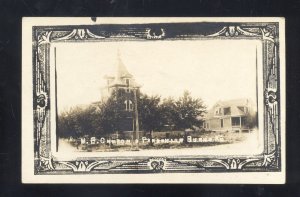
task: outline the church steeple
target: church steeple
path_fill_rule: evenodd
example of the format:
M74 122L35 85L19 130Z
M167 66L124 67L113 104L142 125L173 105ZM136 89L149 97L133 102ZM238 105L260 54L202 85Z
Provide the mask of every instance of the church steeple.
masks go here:
M121 58L120 52L118 49L117 56L117 61L115 75L113 85L123 85L124 83L122 79L123 78L132 78L132 74L129 73Z
M138 132L138 125L137 102L137 94L139 94L139 90L140 86L136 83L134 78L132 74L128 72L126 67L121 58L120 50L118 50L116 59L115 70L112 76L106 76L107 84L101 91L101 97L103 102L107 101L115 90L120 94L114 95L121 100L119 104L123 104L124 107L122 112L127 116L121 120L118 124L123 125L120 127L121 131L133 131L133 116L137 117L135 120L136 124L135 127ZM133 112L135 108L135 112Z
M117 71L119 75L119 76L128 78L132 77L132 74L129 73L121 58L121 55L119 50L118 49L117 58L118 61L117 66Z
M140 86L140 85L136 83L134 78L133 76L127 69L121 58L120 52L118 49L116 60L115 67L113 75L109 76L104 76L107 81L106 86L101 90L101 94L102 100L104 100L108 99L114 89L122 88L128 93L130 93L132 89L141 87Z

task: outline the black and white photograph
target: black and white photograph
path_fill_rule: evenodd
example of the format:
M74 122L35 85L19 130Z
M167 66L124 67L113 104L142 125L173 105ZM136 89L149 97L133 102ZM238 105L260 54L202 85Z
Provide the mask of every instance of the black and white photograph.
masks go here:
M28 183L203 183L285 183L285 60L284 19L279 18L97 18L96 22L86 18L25 18L23 19L22 78L23 83L22 90L22 182Z

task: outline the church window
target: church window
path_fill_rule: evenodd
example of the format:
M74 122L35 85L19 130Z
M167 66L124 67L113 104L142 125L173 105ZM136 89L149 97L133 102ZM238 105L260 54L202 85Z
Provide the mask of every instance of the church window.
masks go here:
M133 109L133 104L131 100L129 100L129 111L132 111Z
M131 100L125 100L124 105L125 103L125 110L128 111L132 111L133 109L133 104Z
M127 100L124 101L125 107L126 112L128 109L128 104Z

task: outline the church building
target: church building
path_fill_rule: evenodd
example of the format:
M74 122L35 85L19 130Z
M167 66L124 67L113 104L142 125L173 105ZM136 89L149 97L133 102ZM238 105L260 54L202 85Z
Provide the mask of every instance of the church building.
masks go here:
M139 93L139 86L136 82L132 74L128 71L121 58L119 52L118 52L115 72L113 76L105 76L106 82L106 86L101 89L101 99L104 103L111 96L114 91L118 92L117 96L118 95L122 95L123 111L126 118L121 120L120 125L121 131L131 131L135 130L136 124L134 118L136 114L135 109L135 103L138 97Z

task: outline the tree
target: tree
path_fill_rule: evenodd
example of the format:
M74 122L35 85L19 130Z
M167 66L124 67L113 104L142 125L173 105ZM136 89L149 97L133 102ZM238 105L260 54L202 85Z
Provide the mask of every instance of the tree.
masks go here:
M59 116L58 121L58 127L59 135L62 137L68 137L70 136L77 137L81 135L83 129L82 128L80 120L81 112L82 114L83 109L79 107L74 107L76 108L72 108L68 111L64 112Z
M193 98L189 92L185 91L182 97L175 101L172 97L165 99L161 102L161 96L149 96L145 94L140 94L138 97L138 103L139 121L141 129L150 132L151 143L152 145L152 135L154 130L160 131L163 127L168 126L170 130L177 129L184 129L184 131L189 128L202 125L202 117L206 111L206 107L200 98ZM92 135L97 136L105 134L109 134L121 130L121 120L128 116L128 112L124 111L125 90L119 89L120 90L115 90L106 102L102 102L94 103L88 106L82 107L76 107L72 108L68 111L62 113L58 118L58 128L60 137L70 137L68 136L79 137L85 135Z
M152 140L153 130L159 130L163 127L160 103L160 97L158 96L152 96L150 97L145 94L144 94L140 96L139 101L138 109L140 118L140 127L146 131L150 132L150 144L153 145Z
M89 107L94 109L89 112L91 113L90 115L91 119L90 124L91 124L94 131L94 135L100 137L98 136L102 136L105 132L104 128L103 127L103 123L104 121L102 115L102 108L103 104L102 102L98 102Z
M72 136L72 127L69 123L68 113L67 112L63 112L59 117L58 115L58 120L57 124L58 132L57 132L60 138L61 137L65 137Z
M92 121L94 118L94 112L95 110L93 106L88 106L87 108L83 107L77 107L79 106L72 108L68 111L62 113L58 118L58 128L59 136L64 137L70 137L68 136L79 137L85 135L91 135L95 134L95 130L93 126Z
M199 98L194 99L188 91L185 91L182 97L180 97L178 101L175 102L175 107L177 116L176 119L175 123L177 128L186 130L186 129L191 128L194 126L198 126L197 127L201 126L203 122L202 118L204 114L206 111L206 107L203 103L203 101ZM185 134L185 142L186 140L186 132Z
M120 89L113 92L109 99L105 102L94 103L84 107L80 107L78 106L71 109L62 113L58 118L58 131L60 137L69 137L71 136L76 137L80 137L85 135L96 136L102 134L110 134L116 131L120 130L120 120L125 117L124 108L124 90Z
M118 90L114 91L107 101L101 105L100 121L103 129L106 133L112 133L121 129L120 127L120 123L121 119L125 118L126 116L124 112L124 98L123 89Z
M250 112L248 111L245 116L244 119L244 125L250 129L252 129L258 126L258 121L257 119L258 115L257 117L257 112Z
M174 129L175 125L176 127L177 116L178 118L177 111L175 101L172 97L170 97L168 98L163 100L162 104L161 105L162 119L163 125L164 126L170 129Z

